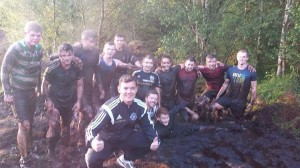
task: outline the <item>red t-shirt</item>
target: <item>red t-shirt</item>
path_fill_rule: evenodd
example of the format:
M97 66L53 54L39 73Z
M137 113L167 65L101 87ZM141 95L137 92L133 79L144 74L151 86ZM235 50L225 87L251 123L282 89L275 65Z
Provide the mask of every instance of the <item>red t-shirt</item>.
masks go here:
M224 82L224 77L225 73L228 69L230 67L226 66L218 66L216 69L212 70L211 70L207 67L206 67L203 69L199 69L202 74L202 75L206 81L207 90L212 90L218 92L222 86Z

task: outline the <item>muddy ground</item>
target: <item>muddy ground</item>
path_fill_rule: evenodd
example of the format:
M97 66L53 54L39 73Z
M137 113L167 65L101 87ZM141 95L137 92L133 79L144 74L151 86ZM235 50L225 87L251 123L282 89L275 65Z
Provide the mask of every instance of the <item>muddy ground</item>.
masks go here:
M298 134L292 133L288 130L280 128L277 124L272 122L272 119L279 122L284 119L291 120L300 116L300 111L299 107L293 108L285 104L274 104L270 106L261 107L248 116L244 124L244 128L234 122L230 116L225 116L224 120L215 124L202 122L196 123L199 127L206 126L210 126L209 129L200 130L186 136L180 135L175 138L164 140L157 152L153 152L141 159L135 162L137 167L154 168L158 167L163 168L173 167L178 168L218 167L223 168L230 167L234 168L239 167L248 168L252 167L259 168L271 167L288 168L295 168L300 167L300 146ZM34 129L34 160L32 168L85 168L84 155L85 149L80 151L76 149L75 141L71 142L68 148L57 147L55 159L49 160L46 155L45 136L47 128L46 117L43 113L39 113L35 116ZM0 168L13 168L18 167L19 156L16 144L17 122L9 107L1 103L0 106ZM105 167L115 168L119 166L115 163L116 157L113 156L105 163ZM297 120L291 124L291 130L300 127L300 122ZM73 134L73 141L77 135Z

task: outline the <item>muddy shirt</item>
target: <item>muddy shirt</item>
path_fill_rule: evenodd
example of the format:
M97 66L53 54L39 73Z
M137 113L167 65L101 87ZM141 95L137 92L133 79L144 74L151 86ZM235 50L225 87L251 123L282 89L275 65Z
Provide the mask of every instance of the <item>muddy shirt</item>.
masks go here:
M17 42L10 46L5 55L2 63L1 70L1 78L5 94L7 95L11 94L11 90L14 88L17 89L26 90L35 89L35 87L40 87L39 84L41 72L41 61L43 54L42 48L39 44L35 45L32 50L27 46L24 40Z
M117 59L123 62L124 63L130 63L134 65L137 60L138 62L138 59L131 53L127 47L126 47L121 50L122 51L116 50L116 52L113 57L115 59ZM121 76L128 73L127 70L127 68L118 68L116 72L116 77L114 78L118 81Z
M250 90L251 85L251 81L256 81L256 72L250 72L247 66L245 69L241 70L236 67L238 66L234 66L230 68L229 68L226 75L226 78L229 79L229 84L226 94L230 99L234 100L238 100L244 102L242 103L246 103L247 101L247 97Z
M181 68L180 65L175 65L177 66L172 67L167 71L162 71L159 73L158 73L160 81L161 87L161 103L165 108L164 104L169 104L163 102L171 101L171 100L175 101L176 87L177 78L177 74Z
M194 70L188 72L184 69L181 69L178 74L177 79L177 95L186 100L189 99L194 96L194 92L196 84L196 82L198 78L197 72Z
M111 98L110 89L111 83L113 79L114 77L115 79L115 74L116 68L117 70L116 64L114 60L112 61L112 65L107 65L101 57L99 64L97 65L96 76L97 84L101 81L103 88L105 92L105 100L109 100L107 99Z
M91 95L93 91L93 77L96 71L96 67L98 62L99 52L99 50L98 49L88 50L85 49L81 46L74 46L73 49L74 51L74 55L82 60L83 64L83 74L84 90L84 94Z
M72 64L71 68L67 69L64 69L61 64L59 59L55 59L46 69L44 75L45 80L49 82L50 86L48 95L56 107L61 107L68 106L71 104L75 103L77 99L77 80L83 79L82 78L82 70L78 67Z
M157 131L158 135L159 138L161 139L173 137L177 135L175 128L175 117L180 111L184 111L186 106L185 106L182 104L181 104L174 107L169 110L169 122L167 126L162 124L160 121L156 121L155 124L155 130Z
M134 131L137 124L139 126L147 138L152 142L156 135L156 131L155 133L154 127L151 123L146 111L146 104L138 99L134 99L133 103L130 105L125 104L119 97L116 97L111 99L104 103L98 111L95 117L89 125L86 130L86 135L87 145L89 146L92 139L99 133L102 140L103 139L113 141L124 140Z
M138 90L136 96L136 97L144 101L147 93L151 90L153 90L157 87L160 87L160 81L159 77L156 73L152 72L146 73L142 70L138 70L133 73L133 77L134 77L136 81L138 86Z
M208 91L214 91L218 92L222 86L224 82L224 79L225 73L228 69L230 67L226 66L219 66L215 68L217 69L211 70L207 67L202 68L204 69L199 69L206 82L206 86Z

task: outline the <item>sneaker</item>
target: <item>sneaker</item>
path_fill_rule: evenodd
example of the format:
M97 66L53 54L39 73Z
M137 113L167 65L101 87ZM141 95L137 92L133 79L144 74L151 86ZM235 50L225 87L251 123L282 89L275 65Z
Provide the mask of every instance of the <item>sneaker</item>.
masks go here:
M133 161L128 161L124 159L124 154L122 155L119 157L118 156L117 163L124 168L135 168L134 163Z
M21 156L20 163L20 168L30 168L30 161L29 157L24 158L22 157Z

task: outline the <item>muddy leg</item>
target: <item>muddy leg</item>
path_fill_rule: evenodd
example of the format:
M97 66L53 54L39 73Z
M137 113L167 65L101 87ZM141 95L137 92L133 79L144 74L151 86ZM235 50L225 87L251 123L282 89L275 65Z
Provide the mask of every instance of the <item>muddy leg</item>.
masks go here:
M219 114L221 110L221 113L222 113L221 109L222 110L224 107L217 103L215 103L212 105L212 109L211 116L214 122L217 122L219 118Z
M48 117L48 127L49 127L46 135L47 141L48 154L53 154L55 150L55 146L57 141L58 141L59 137L57 132L56 129L58 129L59 119L60 115L58 110L57 109L53 109L55 110L48 112L49 116Z
M205 96L201 96L197 101L197 109L199 116L201 120L205 121L207 115L207 111L206 111L205 107L210 101L210 99L209 98Z
M85 129L86 127L89 123L93 117L93 112L91 107L89 108L84 109L84 112L80 112L79 117L78 132L79 130L79 137L78 141L77 146L80 147L85 145Z
M21 157L25 158L26 156L27 158L27 144L28 146L27 140L30 129L30 124L28 120L24 120L26 121L19 122L18 125L18 130L17 137L18 149L19 147Z

